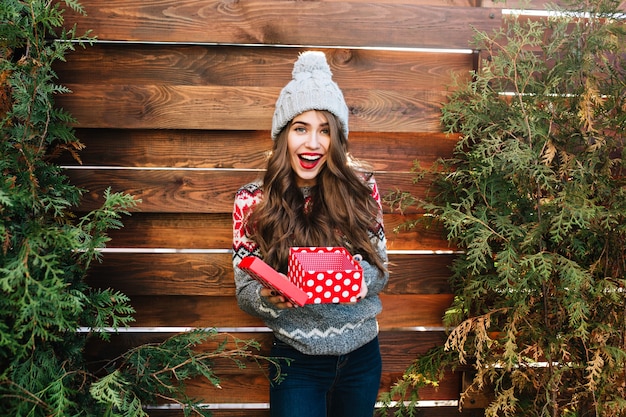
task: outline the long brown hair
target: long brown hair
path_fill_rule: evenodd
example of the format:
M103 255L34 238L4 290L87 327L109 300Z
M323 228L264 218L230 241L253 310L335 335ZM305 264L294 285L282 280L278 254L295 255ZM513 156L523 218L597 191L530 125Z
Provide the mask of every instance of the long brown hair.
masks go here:
M375 232L379 226L377 219L379 208L366 181L372 174L363 171L363 165L357 165L348 152L348 144L334 115L326 111L320 111L328 121L331 139L326 162L317 177L317 183L311 190L310 209L305 207L305 199L296 182L296 175L291 166L287 143L287 138L291 123L286 126L276 138L263 180L264 198L255 208L246 225L247 233L258 243L265 262L282 272L286 272L290 246L344 246L353 254L360 254L366 260L384 271L384 263L370 239L370 231Z

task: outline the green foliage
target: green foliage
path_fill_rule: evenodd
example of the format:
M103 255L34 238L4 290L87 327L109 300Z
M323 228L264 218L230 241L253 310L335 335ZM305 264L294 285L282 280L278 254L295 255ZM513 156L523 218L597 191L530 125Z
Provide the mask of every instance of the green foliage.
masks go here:
M254 354L260 347L258 343L253 341L245 341L229 335L218 333L214 330L199 330L175 335L160 344L145 344L129 350L103 366L102 370L108 370L107 374L91 385L90 392L93 398L104 406L104 416L144 416L141 406L145 404L156 404L158 399L181 404L186 415L193 413L209 417L210 412L199 403L185 394L185 381L204 377L217 388L221 388L219 380L211 367L215 360L227 359L240 368L246 367L246 362L272 360ZM208 349L206 344L211 344L212 348Z
M382 406L378 412L380 415L387 416L392 414L396 417L408 416L411 417L420 415L417 407L420 399L419 390L426 387L437 388L440 380L444 377L445 365L453 361L455 356L450 352L446 352L440 349L434 349L416 359L405 371L401 379L394 384L389 391L382 393L380 398Z
M442 123L448 131L462 133L453 157L440 162L436 168L433 192L417 204L444 226L448 240L463 252L454 262L451 281L456 297L445 318L451 330L444 350L457 353L453 360L442 361L443 367L465 364L473 366L476 386L494 391L494 399L486 411L486 416L626 416L626 254L626 147L626 26L617 1L601 0L592 2L578 1L568 7L577 11L539 20L513 16L494 34L477 33L476 46L482 57L480 70L469 80L459 79L442 111ZM401 192L387 198L397 205L411 197ZM417 366L406 373L421 373L423 368Z
M111 289L89 288L84 279L92 261L100 261L102 248L110 241L106 231L122 227L121 216L128 215L138 202L131 196L106 190L102 207L79 217L75 213L84 190L76 188L53 159L64 151L76 157L83 146L74 135L72 115L54 106L54 95L70 93L65 87L55 84L53 64L76 46L91 42L87 35L77 36L74 29L63 30L63 4L81 13L81 6L73 0L63 2L3 0L0 4L0 211L0 416L145 416L144 406L159 399L184 404L185 413L210 414L185 394L185 381L202 376L218 387L220 382L210 367L216 358L226 358L243 368L242 358L261 360L254 352L259 345L217 335L213 330L200 330L176 335L160 344L138 346L103 365L87 363L83 353L89 337L111 338L107 328L117 329L132 323L134 311L127 296ZM78 332L79 327L90 329L89 333Z

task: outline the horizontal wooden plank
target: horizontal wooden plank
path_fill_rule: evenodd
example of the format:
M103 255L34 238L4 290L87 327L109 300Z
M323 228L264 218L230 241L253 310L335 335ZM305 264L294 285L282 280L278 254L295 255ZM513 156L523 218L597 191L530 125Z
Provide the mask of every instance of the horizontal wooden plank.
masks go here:
M217 409L211 410L211 417L270 417L269 409L253 409L240 407L233 409ZM172 409L156 409L150 408L147 410L149 417L187 417L182 410Z
M107 245L108 248L159 248L182 249L228 249L232 247L233 231L231 213L200 214L188 213L142 213L138 212L122 219L124 226L117 230L111 230L108 234L111 240ZM105 255L105 262L109 256Z
M266 377L261 371L257 370L255 374L251 372L240 372L224 375L220 382L221 389L216 388L201 380L195 380L187 383L187 392L197 398L206 398L212 402L236 403L237 402L264 403L268 402L269 382ZM425 388L420 391L421 399L426 400L458 400L460 378L458 374L450 374L446 379L442 381L437 389L431 388ZM401 377L401 373L383 371L379 388L379 393L385 392Z
M382 331L379 336L384 369L386 373L403 372L419 354L423 354L433 347L443 345L446 339L446 334L442 331L395 331ZM105 342L98 338L89 338L86 349L86 360L100 364L113 359L130 349L145 344L159 343L172 336L173 333L139 333L120 333L111 335L111 341ZM269 332L217 333L214 337L198 347L198 350L205 350L209 351L224 343L227 349L235 349L240 341L254 340L260 344L260 350L251 349L251 353L269 357L273 334ZM238 372L228 360L221 360L214 363L214 369L219 373L233 374Z
M82 198L81 210L92 210L102 205L104 192L108 187L114 192L128 193L141 200L137 210L143 212L199 213L232 213L235 192L243 185L258 178L259 173L254 171L212 170L200 171L157 169L151 170L80 169L66 171L73 184L88 191Z
M260 366L252 360L244 362L246 368L241 368L228 359L218 358L213 361L212 368L220 380L221 390L204 380L193 380L188 385L188 394L196 396L212 403L264 403L268 401L268 381L264 370L266 364L261 362ZM432 348L445 343L446 335L440 331L419 332L397 331L382 331L379 336L383 366L383 375L381 379L380 393L387 391L391 386L417 357ZM102 364L114 359L127 350L146 343L159 343L172 334L164 333L125 333L112 336L111 342L104 342L98 339L91 339L87 347L87 361L96 364ZM270 333L233 333L231 334L219 334L205 344L198 346L199 350L213 350L218 344L226 343L226 349L235 347L235 338L241 340L254 340L260 343L261 347L260 351L252 350L251 353L266 356L270 356L270 348L273 337ZM422 400L458 400L459 375L450 373L437 390L427 389L422 392ZM254 392L250 392L250 383L255 386Z
M117 230L111 230L108 234L111 239L107 244L107 248L156 248L179 249L229 249L232 245L232 215L228 213L205 214L185 213L145 213L137 212L128 217L122 217L124 227ZM384 217L388 250L436 250L445 251L451 249L441 230L422 225L410 230L395 230L407 222L418 220L419 215L405 215L386 213Z
M206 327L252 327L264 325L262 321L245 313L238 308L235 297L231 296L135 296L131 298L131 303L136 310L134 326L146 326L150 327L165 326ZM382 294L381 298L383 303L383 311L379 317L379 321L381 330L389 330L410 327L437 327L442 326L442 318L445 311L450 305L453 299L453 294L442 294L394 295Z
M102 263L93 265L88 276L88 283L95 288L113 288L131 296L167 295L196 296L218 296L235 295L231 254L159 253L149 254L139 253L107 253ZM450 294L451 290L448 284L450 273L449 267L454 259L454 255L408 255L390 254L389 259L390 280L385 292L389 294Z
M419 410L419 417L480 417L484 416L483 410L469 410L459 411L457 407L441 406L443 407L421 407ZM212 417L270 417L269 409L216 409L212 411ZM183 412L175 410L149 410L150 417L183 417ZM390 410L386 417L394 417L394 410ZM380 416L380 414L375 415Z
M261 173L254 171L242 171L226 169L189 170L179 169L89 169L68 169L66 172L73 184L88 191L83 196L80 210L89 211L102 205L104 192L108 187L114 192L128 193L142 201L135 211L167 213L231 213L236 192L241 186L258 178ZM428 188L428 180L416 184L413 182L414 174L409 172L381 172L375 174L382 196L398 189L409 192L417 196L424 196ZM388 207L384 207L386 211L390 211Z
M117 0L81 0L88 16L78 15L69 11L65 14L67 27L77 23L79 31L93 30L93 34L101 40L196 43L341 46L414 47L434 47L467 48L474 29L489 30L499 25L500 10L496 8L434 6L399 2L389 3L337 1L289 2L277 0L250 0L243 2L225 3L220 1L180 0L141 1Z
M70 55L67 63L58 63L59 81L73 90L73 94L57 97L58 104L72 113L83 127L172 128L248 129L269 128L274 104L279 91L290 79L294 60L300 50L283 49L183 46L135 45L131 48L115 45L105 45L79 50ZM326 50L336 80L343 89L352 113L351 131L371 129L377 131L438 131L437 109L445 97L444 91L451 82L451 75L468 76L472 66L472 56L465 54L432 54L391 51L340 50Z
M131 85L91 85L67 83L66 85L73 93L57 97L57 104L69 112L76 118L78 127L143 129L148 128L171 129L210 129L269 130L276 100L280 92L279 87L223 87L201 86ZM382 90L375 87L367 89L342 89L350 111L350 130L355 131L403 132L436 132L440 130L439 120L441 103L446 101L445 91L419 90Z
M99 44L69 53L66 61L56 63L55 70L61 82L84 85L157 85L247 87L268 87L281 88L291 79L294 61L301 52L312 49L320 50L325 53L335 81L343 89L353 90L374 88L381 90L409 89L414 90L444 90L452 83L452 74L469 77L473 64L472 53L434 53L406 50L402 51L343 49L238 47L204 45L116 44Z
M274 104L279 91L290 79L294 61L300 49L144 45L122 46L116 44L99 46L77 51L69 55L68 62L56 65L61 82L73 90L72 94L57 97L58 104L72 113L83 127L158 128L269 129ZM343 89L352 114L350 130L399 131L438 131L438 109L445 98L445 91L450 84L452 75L467 76L472 68L472 56L467 54L433 54L410 52L338 49L326 51L336 80Z
M494 8L520 9L528 11L533 10L554 10L554 7L568 9L568 7L577 7L572 5L572 2L567 0L509 0L505 1L499 0L478 0L480 4L480 7ZM621 9L626 10L626 2L621 2Z
M210 168L265 169L267 152L273 147L269 131L158 130L90 129L77 129L77 136L86 147L79 154L83 166ZM351 132L349 143L349 150L354 157L368 163L377 171L410 171L414 166L414 162L418 162L423 168L429 167L438 157L451 157L459 136L440 133L388 132ZM66 152L58 162L63 165L71 166L80 165Z
M444 2L446 6L453 7L479 7L479 5L482 0L418 0L411 0L410 4L416 5L427 6L440 6ZM402 4L407 3L406 0L376 0L376 3L395 4ZM362 2L362 0L321 0L328 2L336 1L349 2Z

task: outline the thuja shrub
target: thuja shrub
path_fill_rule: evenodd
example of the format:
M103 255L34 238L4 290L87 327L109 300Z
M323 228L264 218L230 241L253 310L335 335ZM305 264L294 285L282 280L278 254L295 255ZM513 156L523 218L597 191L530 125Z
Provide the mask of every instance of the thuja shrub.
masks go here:
M0 407L1 416L111 416L146 416L145 406L163 400L180 404L186 415L211 413L185 394L185 382L192 378L204 378L218 387L220 382L210 366L216 358L232 359L239 367L261 358L255 354L259 344L218 334L212 329L177 334L161 343L141 345L99 364L86 363L85 344L89 338L109 339L108 329L116 330L132 322L134 311L127 296L111 289L90 288L84 278L92 262L100 260L101 250L108 241L107 230L122 227L121 217L129 213L139 202L129 195L106 191L102 208L80 216L76 213L83 191L71 184L61 167L55 164L55 157L67 151L77 159L83 146L74 135L72 115L54 106L54 95L71 93L57 82L52 65L77 45L86 46L91 40L87 35L77 35L75 29L63 29L63 11L65 6L82 13L82 7L74 0L55 2L40 0L3 0L0 5Z
M441 121L446 130L461 136L452 157L439 161L435 169L415 175L435 180L425 200L400 191L387 198L400 209L415 204L426 212L425 218L443 228L448 240L461 252L453 263L450 282L456 296L444 319L451 330L445 345L416 360L385 399L407 399L408 403L398 409L397 415L413 414L420 387L436 383L446 368L471 367L475 376L469 390L490 393L492 399L486 410L486 416L626 416L626 150L626 24L618 0L574 1L563 10L541 20L511 15L495 33L477 33L475 47L481 53L480 68L470 80L457 82L442 110Z

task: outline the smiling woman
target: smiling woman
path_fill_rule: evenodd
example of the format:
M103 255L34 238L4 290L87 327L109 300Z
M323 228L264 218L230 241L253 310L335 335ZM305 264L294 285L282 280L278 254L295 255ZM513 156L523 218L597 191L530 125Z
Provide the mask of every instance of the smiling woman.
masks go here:
M316 185L316 177L324 165L330 145L331 141L329 126L326 116L321 112L310 110L296 116L288 127L288 136L287 140L291 163L292 168L297 177L295 182L299 187L312 186Z
M320 52L304 52L294 64L293 78L281 92L276 104L272 127L273 148L264 177L241 188L236 194L233 215L233 259L237 300L243 310L262 319L275 335L271 356L285 358L286 375L280 384L274 378L270 390L270 412L272 417L368 417L372 416L380 382L382 365L379 345L377 316L382 310L379 294L388 281L386 241L379 192L373 175L350 158L348 151L348 109L341 91L334 82L324 54ZM359 302L348 304L309 304L297 308L287 299L254 279L239 266L242 259L250 255L259 257L277 271L286 275L290 248L297 247L344 247L359 261L363 272ZM272 366L271 375L277 379L280 369Z

